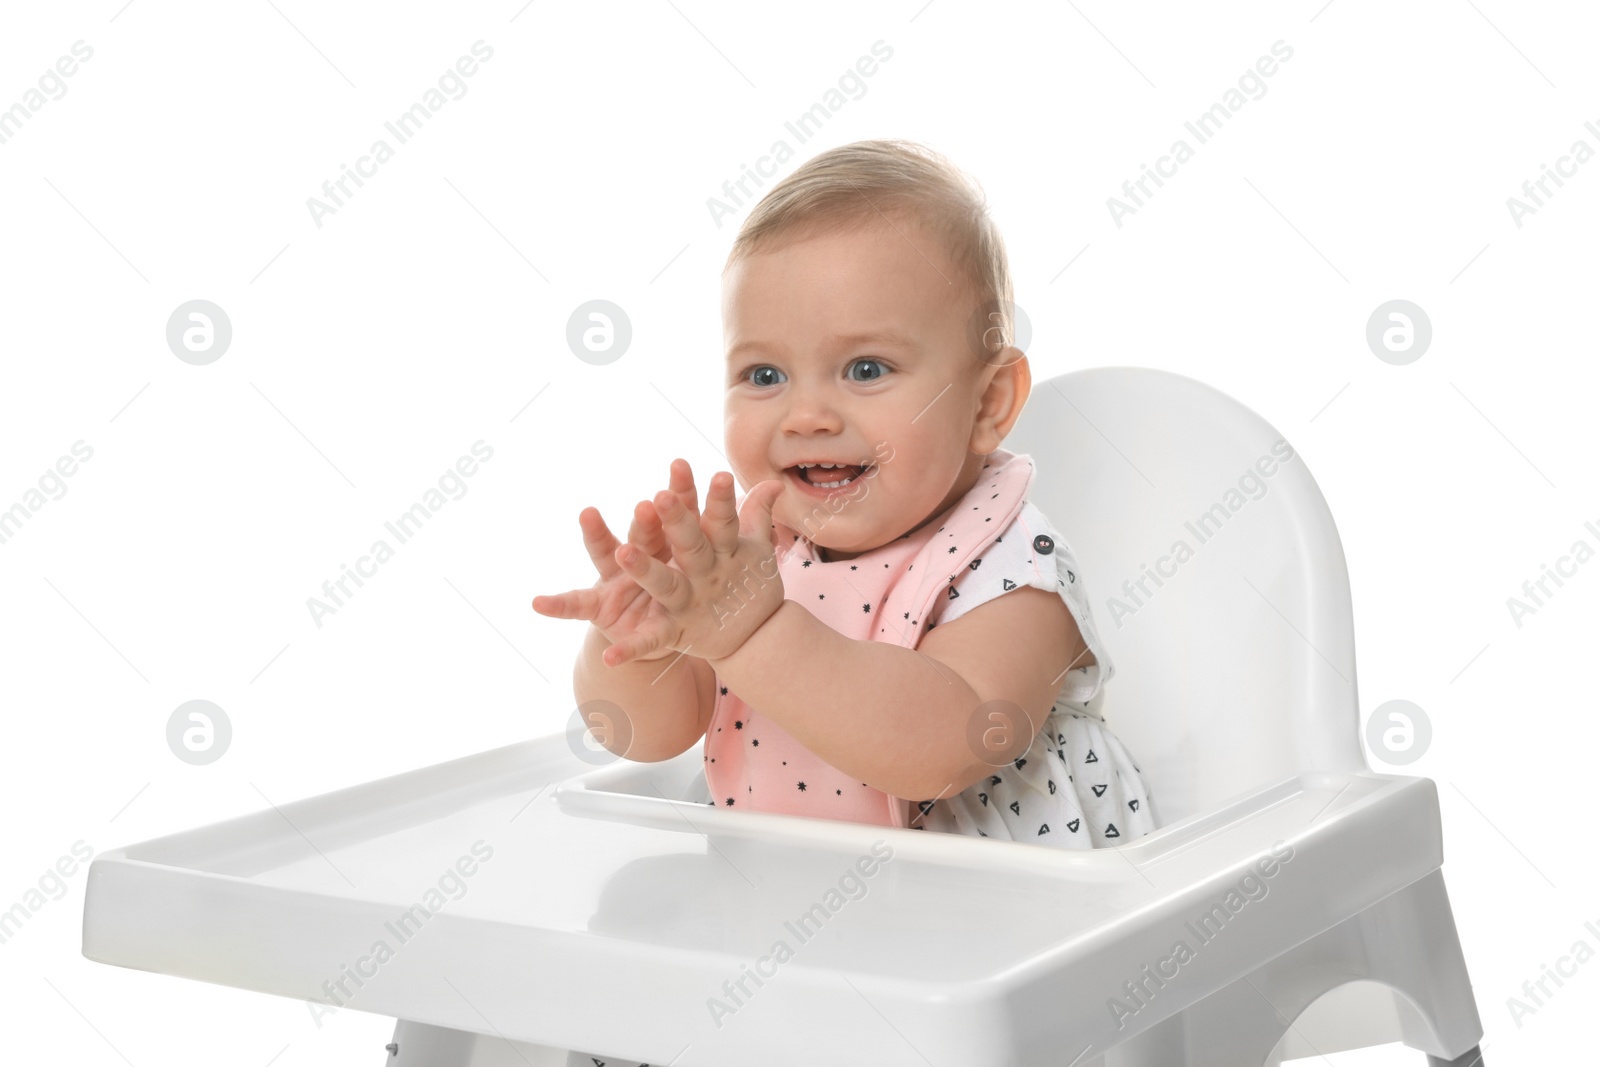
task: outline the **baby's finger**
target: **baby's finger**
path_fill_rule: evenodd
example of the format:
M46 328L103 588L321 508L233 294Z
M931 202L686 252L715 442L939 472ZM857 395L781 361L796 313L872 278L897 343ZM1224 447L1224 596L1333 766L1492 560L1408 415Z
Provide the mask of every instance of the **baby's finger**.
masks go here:
M633 523L630 530L629 541L642 549L646 554L666 562L670 560L670 547L663 533L659 516L654 506L647 501L641 501L635 506Z
M652 654L663 647L663 637L660 633L646 632L638 632L613 644L602 653L602 660L609 666L617 666L635 659Z
M692 468L686 460L678 458L670 465L669 490L678 497L688 511L698 519L700 512L698 493L694 483Z
M668 611L682 610L689 596L689 592L684 572L669 567L661 561L647 555L634 545L623 545L616 551L617 561L624 572Z
M673 555L685 574L699 575L709 571L715 561L715 552L706 537L695 514L683 507L681 501L670 492L657 493L654 503L661 515L664 532L673 550Z
M705 534L718 553L728 555L736 549L740 532L740 526L734 496L734 478L730 472L718 472L712 478L708 489L706 510L700 522Z
M596 617L599 601L597 592L592 589L581 589L552 596L546 595L535 596L531 604L536 612L551 618L592 620Z
M584 536L585 546L597 570L603 578L610 578L619 571L614 554L619 543L596 508L589 507L580 512L579 520Z

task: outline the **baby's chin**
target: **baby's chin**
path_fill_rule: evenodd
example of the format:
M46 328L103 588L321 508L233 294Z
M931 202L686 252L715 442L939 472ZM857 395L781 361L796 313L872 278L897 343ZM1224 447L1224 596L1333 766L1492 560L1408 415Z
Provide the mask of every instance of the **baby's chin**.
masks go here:
M883 546L894 539L893 535L874 531L852 531L850 536L840 536L842 531L825 529L815 530L808 534L804 528L796 526L795 530L808 540L820 554L826 554L829 560L837 560L843 557L852 557L866 553Z
M824 549L837 553L860 553L877 546L869 531L843 530L843 519L828 514L826 508L820 509L817 513L799 512L803 519L798 519L789 513L789 509L778 507L773 512L773 522L798 534L819 549Z
M835 502L803 497L791 486L773 502L773 521L797 533L819 549L825 549L834 554L858 555L888 544L910 527L907 523L891 528L898 520L897 516L882 514L889 501L878 492L873 494L873 507L866 507L867 493L852 497L848 495Z

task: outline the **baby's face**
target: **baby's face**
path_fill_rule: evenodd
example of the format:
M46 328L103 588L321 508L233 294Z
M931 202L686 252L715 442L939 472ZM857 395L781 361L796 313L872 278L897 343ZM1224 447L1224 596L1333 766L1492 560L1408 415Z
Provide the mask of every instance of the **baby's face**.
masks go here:
M744 490L766 479L781 479L786 487L774 504L773 517L828 550L825 559L847 558L890 542L945 510L972 485L984 458L969 451L985 363L966 338L973 307L941 243L915 223L898 219L859 231L814 237L736 262L725 274L722 306L726 348L725 436L731 468ZM803 462L874 463L874 467L840 490L805 485L795 465ZM854 472L811 470L812 481L839 481Z

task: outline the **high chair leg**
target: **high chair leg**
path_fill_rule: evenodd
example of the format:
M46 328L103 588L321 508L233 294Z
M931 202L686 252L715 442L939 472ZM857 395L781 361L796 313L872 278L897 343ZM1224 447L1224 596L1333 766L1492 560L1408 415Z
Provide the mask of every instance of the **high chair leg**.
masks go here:
M1107 1053L1107 1067L1274 1067L1281 1050L1275 1047L1293 1026L1300 1044L1323 1054L1398 1040L1429 1055L1429 1067L1483 1067L1479 1044L1453 1059L1433 1055L1431 1049L1462 1048L1467 1040L1481 1042L1482 1030L1450 912L1441 872L1436 871L1306 942ZM1365 1040L1331 1045L1319 1032L1314 1043L1304 1027L1294 1026L1305 1011L1330 992L1358 979L1388 987L1395 1012L1393 1025L1363 1026Z
M398 1018L393 1037L386 1047L385 1067L567 1067L568 1050L548 1046L517 1042Z
M1484 1061L1478 1045L1460 1056L1453 1059L1445 1059L1428 1054L1428 1067L1484 1067Z

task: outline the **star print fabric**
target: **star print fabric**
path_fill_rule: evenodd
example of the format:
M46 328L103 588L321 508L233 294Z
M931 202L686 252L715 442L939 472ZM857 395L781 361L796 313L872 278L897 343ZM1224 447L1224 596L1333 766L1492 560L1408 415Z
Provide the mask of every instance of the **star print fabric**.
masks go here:
M990 837L1064 848L1087 848L1122 843L1156 828L1148 788L1132 758L1099 714L1104 687L1115 671L1094 627L1083 579L1066 543L1025 496L1035 474L1031 456L1000 449L990 454L975 486L941 516L890 543L851 559L824 562L809 539L783 524L775 524L784 594L848 637L916 646L925 632L1015 588L1034 585L1062 595L1097 663L1070 669L1051 712L1027 751L956 796L928 802L890 796L831 767L720 683L704 746L706 803L734 810L765 811ZM815 520L825 524L830 514L821 508Z

